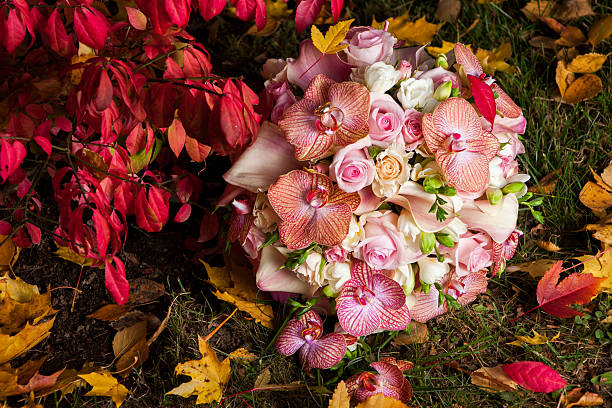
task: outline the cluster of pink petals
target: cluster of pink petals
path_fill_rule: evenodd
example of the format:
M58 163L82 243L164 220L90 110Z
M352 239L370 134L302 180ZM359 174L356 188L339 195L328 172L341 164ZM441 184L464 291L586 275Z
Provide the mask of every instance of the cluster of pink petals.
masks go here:
M287 140L295 147L295 155L298 160L318 159L324 157L333 146L346 146L368 135L368 120L370 104L370 95L367 89L363 85L353 82L346 82L338 83L323 75L317 75L309 85L302 99L291 106L287 108L278 124L283 131Z
M456 98L450 98L438 105L433 113L424 115L423 120L423 131L425 140L429 149L435 156L436 160L449 184L459 190L473 193L482 191L487 185L489 178L489 163L496 155L499 150L499 141L494 135L482 128L478 114L466 99Z
M412 368L414 364L389 357L370 364L378 373L364 372L355 374L346 380L347 389L351 398L359 402L363 401L376 394L383 394L384 396L393 398L406 403L412 396L413 392L409 381L404 378L403 372Z
M336 301L336 308L339 322L343 329L350 334L358 337L368 335L378 330L404 330L410 321L410 313L406 305L406 296L403 289L397 282L378 271L370 268L365 262L358 260L353 260L351 271L351 278L344 285Z
M493 242L493 264L491 268L492 277L493 275L494 277L496 273L505 269L506 261L510 260L514 255L516 251L518 244L519 239L523 234L519 229L515 229L505 241L501 243Z
M268 198L274 210L282 220L279 227L280 240L290 249L301 249L313 243L317 243L326 246L334 246L340 244L348 234L351 216L360 204L359 193L347 193L341 190L326 175L300 170L295 170L280 177L270 188L268 192Z
M315 312L310 310L298 318L291 319L280 333L275 345L276 348L279 353L287 356L291 355L299 351L299 357L302 364L307 369L314 368L325 369L333 367L341 361L345 354L346 350L346 343L344 335L337 333L330 333L323 335L322 321L319 315Z

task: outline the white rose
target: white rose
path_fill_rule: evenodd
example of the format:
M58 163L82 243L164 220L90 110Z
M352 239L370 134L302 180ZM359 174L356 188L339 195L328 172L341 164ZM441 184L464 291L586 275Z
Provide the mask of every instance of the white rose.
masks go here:
M400 80L402 75L401 72L395 70L395 67L380 61L366 67L364 75L365 83L366 86L371 92L384 93L390 89Z
M449 272L449 266L446 262L439 262L437 258L431 257L426 257L418 260L417 262L419 266L419 274L420 280L424 283L428 284L432 284L442 278L445 274Z
M410 294L413 290L415 285L415 275L411 264L407 264L401 266L395 270L392 279L396 281L404 290L406 294Z
M411 109L417 107L422 108L425 113L432 112L439 102L433 98L434 90L434 84L432 78L420 79L410 78L400 83L400 88L396 95L398 99L401 103L404 109Z
M459 237L467 232L467 225L463 222L456 216L447 226L440 231L440 233L448 234L449 238L456 242L459 240Z
M323 276L327 281L331 290L335 293L339 293L345 283L351 278L350 271L350 263L329 263L324 267Z
M502 168L502 159L496 155L489 164L489 186L496 188L503 188L506 184L506 180L504 176L504 172Z
M352 215L349 227L348 235L341 244L342 247L349 252L352 252L359 243L364 236L364 232L363 228L357 220L357 218L353 215Z
M399 144L394 144L376 156L376 172L372 186L373 193L379 197L392 197L397 193L402 184L409 179L411 167L408 161L412 156L413 152L406 152L405 147Z
M320 287L324 285L325 280L322 271L322 265L323 259L322 255L316 252L310 252L306 258L305 262L297 267L295 271L298 277L312 285L316 285Z

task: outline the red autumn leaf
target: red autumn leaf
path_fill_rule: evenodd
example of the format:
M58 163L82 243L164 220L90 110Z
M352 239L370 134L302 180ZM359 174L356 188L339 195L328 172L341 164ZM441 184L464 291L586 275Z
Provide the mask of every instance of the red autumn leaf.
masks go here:
M169 127L172 122L178 95L175 85L168 83L162 83L158 84L152 84L149 89L147 95L147 102L145 106L149 119L153 125L159 128Z
M179 156L185 144L185 140L186 136L185 130L180 120L175 118L171 125L168 128L167 134L170 147L176 157Z
M109 244L111 231L108 223L105 217L98 210L94 210L92 217L95 231L96 235L96 245L99 257L101 257L105 255Z
M210 58L206 50L202 51L194 47L185 47L183 50L183 72L185 77L196 80L203 79L208 76L212 69L212 65L210 61Z
M502 366L503 371L514 381L521 386L527 389L535 392L548 393L558 390L566 386L566 381L555 370L543 363L534 361L521 361Z
M217 234L219 230L219 222L217 216L208 210L206 209L201 222L200 229L200 233L197 242L206 242L214 238Z
M76 8L74 14L74 27L78 40L84 44L96 49L104 48L105 43L108 32L108 23L104 15L96 9L89 7L83 7L79 8Z
M0 176L4 182L7 178L17 170L23 161L26 155L26 150L22 143L16 140L11 143L11 142L3 138L0 142Z
M112 83L105 69L99 69L99 75L97 79L97 87L95 97L93 101L93 105L98 112L102 112L109 107L112 101L113 94L113 90Z
M40 228L30 223L26 223L26 228L30 238L32 244L37 245L41 242L41 232Z
M198 0L198 7L200 15L207 21L211 20L213 18L221 13L226 4L227 0Z
M147 232L157 232L161 230L164 224L168 221L169 213L169 199L171 194L164 190L158 187L153 186L149 188L148 192L143 188L140 192L136 201L136 210L135 212L137 224Z
M147 24L147 19L145 14L141 11L135 8L130 7L126 7L125 6L129 22L133 27L138 30L146 30Z
M316 18L319 14L326 0L303 0L298 6L296 10L295 23L296 21L297 31L301 33L303 31L313 23Z
M16 9L10 9L6 6L0 9L0 42L7 50L9 54L14 53L19 44L25 39L26 27L24 23L20 18ZM6 9L8 13L6 20L4 17Z
M265 27L267 22L267 18L266 5L265 0L256 0L255 18L257 30L260 31Z
M538 283L536 294L539 305L544 311L555 316L563 318L573 317L577 315L581 316L584 314L568 306L575 304L581 305L589 302L598 292L599 285L605 278L597 278L590 274L583 274L573 273L558 283L562 267L562 261L560 261L548 270Z
M210 153L211 151L211 147L203 144L196 140L196 139L186 135L185 142L185 149L187 153L192 160L196 162L203 162Z
M126 278L125 271L125 266L121 260L117 257L113 255L112 260L108 257L105 261L105 285L116 303L120 305L125 304L128 299L129 293L129 284ZM115 267L113 264L114 261Z
M480 79L472 75L468 75L468 79L470 80L472 87L472 92L476 106L485 119L492 124L494 123L496 112L496 106L494 94L491 88Z
M337 23L340 17L340 15L344 2L344 0L331 0L331 6L332 14L334 21L334 23Z
M183 204L175 216L174 219L175 222L180 223L185 222L190 217L192 210L192 208L190 204Z
M170 21L180 27L185 26L188 22L191 9L191 0L174 0L172 1L165 1L165 9Z
M38 29L44 33L41 36L43 42L49 46L54 51L66 58L70 58L77 53L73 38L67 34L59 13L57 9L53 10L49 17L45 18L41 16L37 8L32 8L32 14L34 19L39 21L42 26Z

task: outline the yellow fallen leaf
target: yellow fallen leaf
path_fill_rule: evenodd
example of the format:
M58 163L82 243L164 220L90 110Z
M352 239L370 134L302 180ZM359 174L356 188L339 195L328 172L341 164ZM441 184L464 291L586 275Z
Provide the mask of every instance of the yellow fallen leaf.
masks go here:
M524 343L532 345L539 345L544 344L555 341L560 335L560 331L552 338L548 338L547 336L539 334L535 329L532 329L533 333L533 337L515 335L517 340L512 342L506 343L509 345L513 345L520 346Z
M600 93L602 89L602 82L600 78L593 74L586 74L576 79L567 89L563 97L563 98L567 103L574 104L594 97Z
M30 325L28 322L23 329L13 336L4 334L0 334L0 365L4 364L16 357L27 351L44 339L50 335L49 331L53 325L55 317L50 320L36 325Z
M251 361L257 359L256 355L241 347L235 350L229 354L229 358L235 360L242 360Z
M539 17L547 17L551 15L552 10L555 5L555 1L536 0L532 0L521 9L521 10L530 21L537 21Z
M218 299L226 301L234 305L240 310L245 312L252 316L256 322L260 323L264 326L270 328L274 328L273 321L273 313L271 305L258 304L249 300L245 300L228 292L224 292L216 291L214 294Z
M50 292L41 295L36 285L31 285L25 282L18 277L14 279L8 276L0 277L0 333L5 334L13 334L17 332L28 322L36 324L40 320L57 312L51 306L51 296Z
M518 384L505 374L502 368L502 365L498 365L494 367L483 367L475 371L471 375L471 383L489 392L493 392L512 391L518 389Z
M536 244L542 249L549 252L556 252L560 251L561 248L554 243L550 241L536 241Z
M88 374L82 374L78 376L86 381L90 385L93 387L85 396L100 396L111 397L112 401L116 404L117 408L120 407L127 397L129 390L123 385L118 383L117 379L112 376L107 370L97 372L93 372Z
M518 271L523 271L528 273L533 278L542 277L548 269L550 269L553 265L557 263L557 260L543 259L537 261L525 262L511 265L506 268L506 272L510 273Z
M599 288L600 292L612 293L612 251L609 251L596 258L591 255L586 255L575 259L577 259L584 262L584 268L583 273L589 273L596 277L607 278L600 284Z
M219 361L216 353L202 338L198 336L199 350L202 356L201 360L192 360L176 366L175 374L186 375L192 378L191 382L184 383L166 393L172 395L178 395L186 398L193 395L197 395L197 399L196 404L203 404L221 400L222 396L222 387L229 381L231 368L230 367L230 359L226 358L223 362Z
M385 20L389 23L388 31L400 40L404 40L406 46L415 45L424 45L432 41L434 36L445 23L435 24L427 22L425 16L422 17L416 21L412 22L410 20L413 16L408 12L407 12L400 16ZM374 18L372 26L376 27L380 24Z
M442 46L439 47L429 46L425 48L428 53L434 57L437 57L442 54L446 54L452 50L454 49L455 42L450 42L443 40L442 42ZM466 45L467 48L471 49L471 45Z
M561 96L563 97L567 89L575 79L574 74L568 70L564 61L560 60L557 61L557 65L555 79L560 91Z
M394 398L384 396L383 394L378 393L368 398L363 402L359 403L355 408L409 408L406 404Z
M601 178L604 183L611 187L612 187L612 160L611 160L608 166L605 168L601 174Z
M596 215L601 216L605 215L605 209L612 206L612 193L595 183L588 181L579 194L579 199L584 205L592 210Z
M9 237L4 235L0 235L0 271L4 271L8 270L10 266L14 263L14 257L19 253L13 241Z
M341 44L347 34L351 24L355 19L351 19L349 20L341 21L330 27L324 36L318 28L314 25L311 26L311 37L314 45L322 54L334 54L348 47L348 44Z
M209 281L212 285L218 288L228 288L232 286L232 283L228 269L229 268L223 267L213 267L208 264L202 260L199 261L205 266L206 271L208 275Z
M588 224L584 227L587 231L591 231L594 238L598 239L598 240L607 245L612 245L612 224L600 223L596 224Z
M328 408L350 408L350 399L346 385L344 381L340 381L337 386L329 402Z
M612 15L607 15L593 24L588 34L588 40L593 46L597 45L608 37L612 34Z
M265 27L261 30L258 31L255 24L250 27L246 34L251 35L265 37L274 33L280 25L282 21L288 20L293 10L288 8L287 4L282 0L266 0L266 5L267 21Z
M63 259L76 264L80 266L92 266L93 262L93 259L82 256L76 253L68 247L58 245L58 248L54 255L56 255Z
M607 58L607 56L602 54L594 53L588 53L590 54L580 55L574 58L567 66L568 70L574 73L593 73L601 69Z
M484 72L490 75L494 75L496 71L508 73L514 73L515 68L504 61L511 56L512 50L510 42L502 42L498 47L492 50L478 49L475 55L479 60Z

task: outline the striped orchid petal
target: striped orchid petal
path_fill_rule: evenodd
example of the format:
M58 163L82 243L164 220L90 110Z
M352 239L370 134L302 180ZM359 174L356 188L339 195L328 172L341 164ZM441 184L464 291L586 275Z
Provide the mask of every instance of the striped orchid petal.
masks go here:
M467 47L460 43L456 43L454 47L454 51L455 57L458 63L462 66L464 70L468 75L472 75L478 77L483 73L483 71L478 59Z
M470 103L461 98L450 98L445 101L436 107L433 113L433 120L436 131L448 136L458 133L467 138L475 138L480 136L482 129L478 115Z
M280 177L270 188L268 192L268 197L274 209L282 220L290 222L296 222L301 219L311 217L314 213L314 207L310 206L306 196L308 192L320 186L323 189L333 189L332 181L322 175L318 175L299 170L295 170Z
M351 144L368 135L369 132L368 121L370 105L370 94L367 89L363 85L353 82L345 82L331 86L329 93L329 97L331 105L341 110L344 116L343 124L336 134L336 144L340 146L345 146Z
M377 300L387 309L397 310L406 304L406 296L404 290L392 279L382 274L378 273L372 276L372 288L371 288L375 295Z
M404 304L402 307L396 310L386 309L382 309L380 313L381 318L381 322L380 329L388 330L393 331L400 331L406 329L411 320L411 315L408 307Z
M370 372L364 372L353 375L346 380L347 390L351 398L359 402L364 401L368 398L376 394L382 394L385 396L390 397L403 402L407 402L412 396L412 388L409 382L404 378L401 370L396 364L392 364L381 360L370 365L377 371L377 375Z
M492 90L498 94L498 96L495 100L496 104L496 108L504 117L513 118L519 118L522 114L522 110L495 82L492 86Z
M377 330L380 326L379 305L375 303L361 303L356 299L362 294L363 288L361 285L355 285L349 280L344 286L337 300L336 306L338 319L340 324L345 331L354 336L358 337L370 334Z
M281 332L276 340L275 347L280 354L288 356L297 352L306 342L306 341L302 335L302 331L306 328L302 323L295 319L291 319Z
M307 147L314 143L320 138L329 140L329 144L331 144L331 136L325 134L321 134L317 128L316 122L317 118L314 114L315 109L319 106L316 102L310 99L304 98L287 108L278 124L284 133L287 141L295 146Z
M489 169L488 162L483 155L476 153L465 151L460 153L450 152L440 152L436 153L436 159L449 184L463 191L470 192L480 192L489 180Z
M433 318L443 314L447 311L446 302L439 306L438 304L439 296L439 292L436 288L431 286L428 293L420 292L415 292L416 302L410 309L410 315L412 320L423 323Z
M304 94L304 99L310 100L314 102L318 106L323 104L329 101L329 95L330 87L337 82L324 75L317 75L312 81Z
M474 272L466 276L459 279L459 280L463 286L464 294L457 298L458 303L463 306L464 306L472 302L476 299L477 295L485 292L487 287L487 279L484 273L478 272Z
M423 116L422 121L422 130L425 141L430 151L435 154L438 150L448 138L447 135L437 130L433 120L433 115L430 113L428 113Z
M395 365L386 362L378 361L370 364L378 373L381 380L388 385L398 388L402 386L404 378L402 371Z
M338 333L329 333L314 341L305 343L303 347L299 351L300 360L304 366L311 368L326 369L333 367L341 361L346 352L346 342L344 336Z

